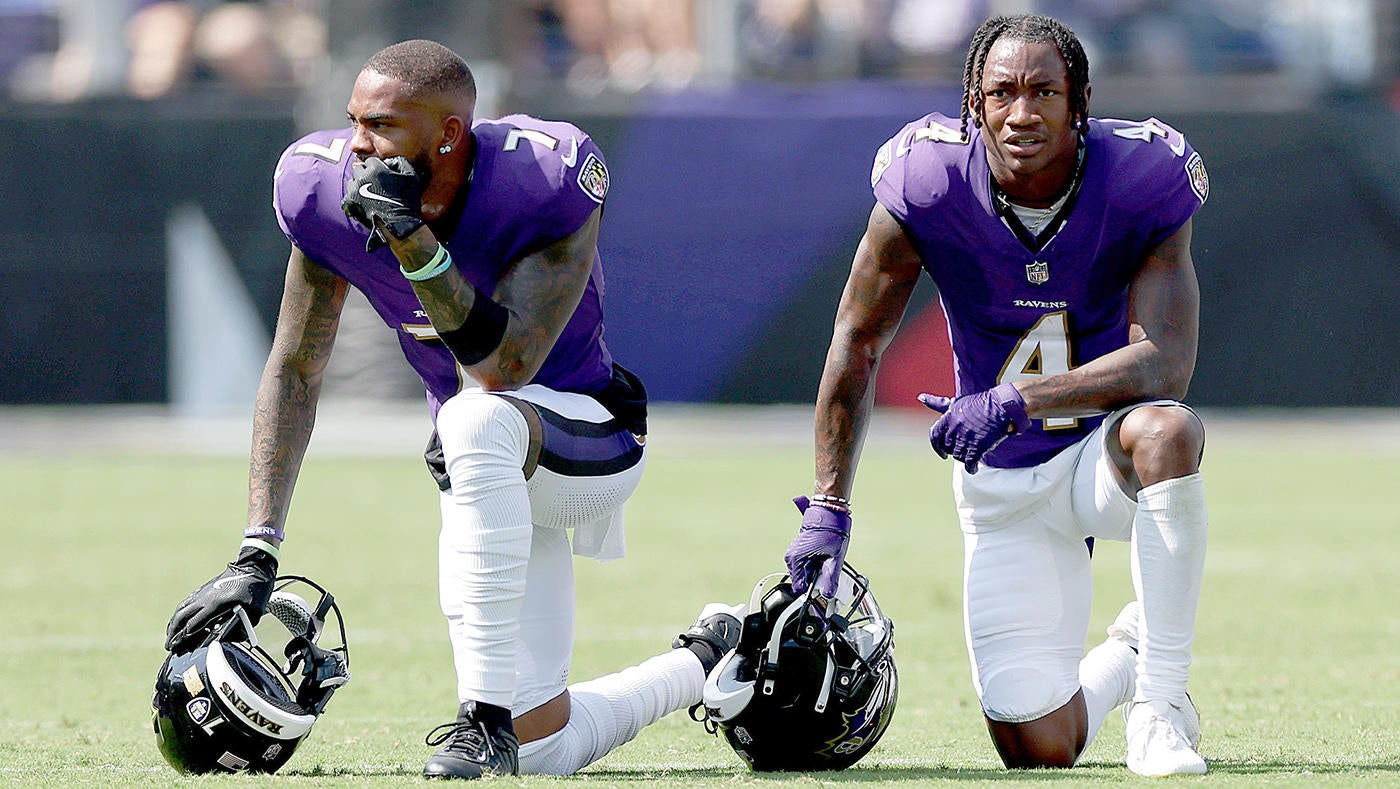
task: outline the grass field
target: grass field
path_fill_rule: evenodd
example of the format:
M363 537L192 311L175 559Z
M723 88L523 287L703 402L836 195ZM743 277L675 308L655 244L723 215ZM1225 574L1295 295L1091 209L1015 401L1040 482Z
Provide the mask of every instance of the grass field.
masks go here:
M415 783L429 751L421 737L455 712L451 663L435 593L436 502L418 457L426 426L364 428L354 415L326 416L298 487L282 569L308 575L336 592L350 629L354 677L283 772L274 777L180 778L160 760L149 723L149 699L169 613L177 601L229 560L245 507L246 425L219 430L151 423L126 433L108 419L42 413L53 435L37 433L28 414L0 416L0 536L0 783L25 786L244 785L385 786ZM1288 414L1250 420L1207 414L1212 436L1205 468L1213 523L1191 689L1202 711L1208 776L1174 781L1215 786L1400 786L1400 522L1393 494L1400 477L1394 414L1313 423ZM868 576L896 626L901 695L893 724L879 747L853 770L835 774L765 776L750 774L729 749L679 712L576 777L502 779L505 784L620 786L779 786L836 783L918 785L1139 782L1122 765L1122 718L1112 715L1081 769L1008 774L999 768L971 691L960 625L961 543L951 510L946 466L926 449L921 419L882 415L862 460L851 561ZM798 520L787 498L808 490L811 476L809 416L790 409L662 410L655 416L647 477L629 509L629 558L616 564L576 563L581 604L573 675L580 680L632 664L662 650L708 600L743 600L758 577L776 569ZM1095 640L1129 595L1126 546L1101 543L1096 558ZM373 447L336 441L357 434Z

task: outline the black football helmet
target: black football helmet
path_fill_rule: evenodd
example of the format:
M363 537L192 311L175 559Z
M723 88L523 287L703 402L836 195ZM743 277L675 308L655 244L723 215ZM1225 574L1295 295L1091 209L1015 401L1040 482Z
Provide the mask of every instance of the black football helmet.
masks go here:
M702 701L690 714L715 729L754 771L802 771L839 770L851 766L870 751L888 727L896 706L898 682L893 650L893 622L883 614L870 590L868 580L846 564L834 599L824 601L813 588L804 596L795 594L787 574L768 575L755 586L737 647L721 659L704 684Z
M349 680L349 656L342 617L332 595L319 585L301 576L279 576L267 606L262 643L243 607L236 607L218 621L200 646L184 654L169 653L158 673L153 696L153 723L159 749L166 760L181 773L236 772L274 773L288 761L326 706L333 692ZM328 649L319 644L330 616L339 632L339 645ZM286 660L281 664L261 646L276 639ZM314 607L299 592L320 595Z

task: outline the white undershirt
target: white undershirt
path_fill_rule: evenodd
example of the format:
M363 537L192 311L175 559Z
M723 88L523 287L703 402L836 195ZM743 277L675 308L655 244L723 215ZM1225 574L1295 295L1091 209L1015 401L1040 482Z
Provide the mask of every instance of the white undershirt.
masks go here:
M1039 234L1044 228L1048 220L1054 216L1063 208L1069 197L1070 193L1068 192L1048 208L1035 208L1023 206L1011 201L1006 203L1021 222L1033 235Z

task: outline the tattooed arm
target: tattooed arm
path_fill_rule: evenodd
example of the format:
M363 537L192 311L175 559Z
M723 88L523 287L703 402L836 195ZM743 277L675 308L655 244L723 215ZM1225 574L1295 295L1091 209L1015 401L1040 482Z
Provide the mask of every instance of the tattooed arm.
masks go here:
M849 498L873 401L875 375L880 356L894 337L922 269L922 262L900 224L879 204L872 211L864 235L855 254L851 270L839 304L833 334L819 388L815 418L816 438L816 477L815 492Z
M292 247L272 349L259 385L255 406L249 481L248 524L283 528L298 474L311 435L321 386L348 289L348 282L308 259L299 249ZM280 541L268 538L275 546Z
M581 300L594 263L601 212L601 206L572 234L513 263L500 278L492 298L510 314L505 334L499 346L486 358L465 370L484 390L514 390L528 383L537 373ZM412 283L420 302L439 334L462 327L479 294L455 267L438 276ZM391 238L390 245L405 270L412 271L427 266L439 248L431 230L424 226L402 240Z
M1183 399L1193 374L1197 350L1199 325L1199 291L1190 250L1192 228L1189 221L1149 253L1130 286L1128 344L1066 373L1015 382L1026 403L1028 415L1034 418L1090 416L1151 399Z

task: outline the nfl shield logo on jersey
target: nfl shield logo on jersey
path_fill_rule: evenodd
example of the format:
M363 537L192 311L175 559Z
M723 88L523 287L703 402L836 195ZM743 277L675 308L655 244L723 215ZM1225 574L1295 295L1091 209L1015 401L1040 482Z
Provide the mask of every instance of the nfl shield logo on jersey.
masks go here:
M1049 269L1048 262L1042 261L1036 261L1026 266L1026 273L1028 281L1032 284L1039 285L1043 284L1049 280Z

